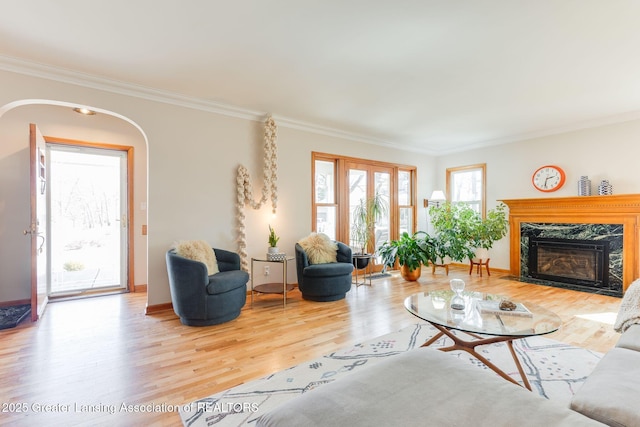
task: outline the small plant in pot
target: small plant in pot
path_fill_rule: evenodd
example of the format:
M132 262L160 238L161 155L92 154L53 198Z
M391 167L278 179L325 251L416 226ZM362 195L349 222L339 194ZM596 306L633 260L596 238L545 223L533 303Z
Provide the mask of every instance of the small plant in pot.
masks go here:
M269 225L269 233L268 242L269 244L268 253L272 254L277 253L278 253L278 249L277 244L280 239L276 234L273 228Z
M385 267L393 267L397 261L401 268L401 274L404 279L410 281L415 281L420 277L421 271L421 265L426 265L430 262L435 263L436 259L436 252L433 238L424 232L419 231L411 235L404 232L399 240L394 240L383 243L378 249L379 254Z

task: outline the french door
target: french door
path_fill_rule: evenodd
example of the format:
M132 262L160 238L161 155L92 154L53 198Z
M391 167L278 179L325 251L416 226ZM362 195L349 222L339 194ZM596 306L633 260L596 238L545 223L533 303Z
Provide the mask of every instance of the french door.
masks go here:
M366 252L371 253L375 253L378 247L390 238L391 222L390 212L391 212L393 168L384 167L376 165L370 165L361 163L347 162L346 166L348 179L349 230L353 227L354 219L354 210L363 203L366 205L367 201L375 197L379 198L386 207L382 210L386 213L375 222L374 228L369 230L368 243L366 248ZM349 245L353 248L358 247L359 242L354 241L353 234L350 235Z
M128 281L128 163L127 151L55 143L47 145L49 178L49 202L50 274L49 297L100 291L126 289Z

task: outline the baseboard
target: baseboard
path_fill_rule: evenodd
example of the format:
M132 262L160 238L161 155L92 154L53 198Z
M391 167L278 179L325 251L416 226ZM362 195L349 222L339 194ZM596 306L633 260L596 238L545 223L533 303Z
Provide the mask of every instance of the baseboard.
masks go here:
M4 307L13 306L30 304L32 300L28 299L23 299L25 300L20 300L10 301L0 302L0 307Z
M146 293L147 291L147 284L141 284L139 285L134 285L134 292L137 293Z
M157 313L169 310L173 310L173 307L171 302L161 304L153 305L148 305L145 309L145 314L148 315Z

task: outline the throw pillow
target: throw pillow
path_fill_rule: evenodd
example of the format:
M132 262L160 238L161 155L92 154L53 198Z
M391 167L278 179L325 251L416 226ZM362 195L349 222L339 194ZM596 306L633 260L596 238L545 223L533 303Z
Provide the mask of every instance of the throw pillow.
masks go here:
M306 253L310 263L313 264L319 264L337 262L337 244L330 239L327 235L320 233L311 233L309 236L299 241L298 243Z
M182 241L176 244L175 249L176 253L181 256L192 260L204 263L207 267L208 275L212 275L219 272L214 250L206 241L200 240L189 240L187 241Z

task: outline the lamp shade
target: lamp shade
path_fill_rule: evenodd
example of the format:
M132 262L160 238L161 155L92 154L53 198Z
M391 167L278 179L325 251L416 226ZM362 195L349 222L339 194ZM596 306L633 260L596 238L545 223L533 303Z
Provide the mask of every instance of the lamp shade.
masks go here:
M434 190L429 200L435 202L446 201L446 198L443 191L441 190Z

